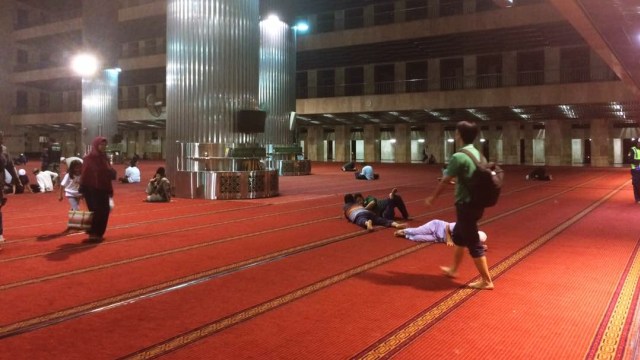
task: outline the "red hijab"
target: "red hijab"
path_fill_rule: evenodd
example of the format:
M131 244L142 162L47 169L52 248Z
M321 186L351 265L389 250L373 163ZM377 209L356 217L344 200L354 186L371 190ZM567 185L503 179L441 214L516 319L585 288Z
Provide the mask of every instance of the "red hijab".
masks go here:
M81 186L90 189L106 191L111 197L113 194L113 189L112 185L113 175L115 171L110 164L106 152L99 150L99 147L103 142L106 146L107 140L105 137L98 136L93 141L91 151L83 159L83 163L80 181Z

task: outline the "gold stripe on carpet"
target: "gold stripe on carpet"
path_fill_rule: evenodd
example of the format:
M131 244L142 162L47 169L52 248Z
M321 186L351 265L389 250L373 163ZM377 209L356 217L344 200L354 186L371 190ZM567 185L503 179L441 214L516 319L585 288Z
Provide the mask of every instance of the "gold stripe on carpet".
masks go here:
M606 360L611 359L621 359L624 352L624 344L620 344L623 335L629 321L629 314L634 312L630 311L636 304L634 303L638 282L640 279L640 252L636 246L635 255L618 294L613 310L609 315L608 319L603 319L602 331L598 331L601 335L594 340L597 342L599 338L599 344L594 343L594 347L597 346L595 353L590 354L585 358L590 359Z
M441 302L416 317L405 325L374 344L373 346L356 355L353 359L369 360L387 358L399 351L413 339L424 332L445 314L461 304L478 290L464 288L455 291L449 295ZM492 267L490 271L492 278L497 278L508 269L546 243L551 239L584 217L629 184L626 182L571 218L554 230L550 231L515 253ZM472 281L478 280L479 276L471 280Z

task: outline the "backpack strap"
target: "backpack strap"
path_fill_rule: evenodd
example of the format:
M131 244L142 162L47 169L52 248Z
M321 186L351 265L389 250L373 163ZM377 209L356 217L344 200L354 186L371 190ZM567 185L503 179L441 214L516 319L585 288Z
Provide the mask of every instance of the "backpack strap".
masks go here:
M472 153L465 149L461 149L460 152L466 155L473 161L477 168L478 167L484 167L485 163L486 165L486 160L482 154L480 154L481 158L481 162L480 163Z

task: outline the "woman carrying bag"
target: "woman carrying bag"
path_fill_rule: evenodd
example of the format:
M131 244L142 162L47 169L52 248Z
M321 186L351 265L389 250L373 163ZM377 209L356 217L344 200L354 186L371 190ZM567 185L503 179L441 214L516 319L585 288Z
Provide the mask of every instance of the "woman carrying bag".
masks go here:
M114 180L116 173L110 164L106 154L107 138L98 136L94 139L90 153L83 158L83 164L80 179L80 186L79 190L86 201L89 211L93 212L93 217L91 226L87 231L89 237L87 241L97 243L102 242L106 229L111 208L113 193L112 180Z

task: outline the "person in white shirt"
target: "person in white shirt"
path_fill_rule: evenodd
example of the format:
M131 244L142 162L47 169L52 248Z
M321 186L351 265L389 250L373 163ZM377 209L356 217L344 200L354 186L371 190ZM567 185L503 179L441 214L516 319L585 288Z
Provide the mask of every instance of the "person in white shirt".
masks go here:
M33 192L49 192L53 191L54 183L58 178L58 174L48 170L41 171L37 168L33 170L33 174L36 176L36 180L37 184L32 184Z
M141 174L140 170L137 166L137 160L131 160L130 165L130 166L125 169L125 173L123 177L119 178L119 181L123 183L139 183L141 180Z
M82 162L79 160L73 160L70 164L67 172L61 182L60 186L59 201L62 201L63 197L63 193L68 200L70 204L72 210L79 210L79 203L82 196L79 192L80 178L82 167Z
M355 178L359 180L376 180L380 177L379 176L378 174L374 173L373 167L371 165L363 164L364 165L362 168L361 172L355 174Z

